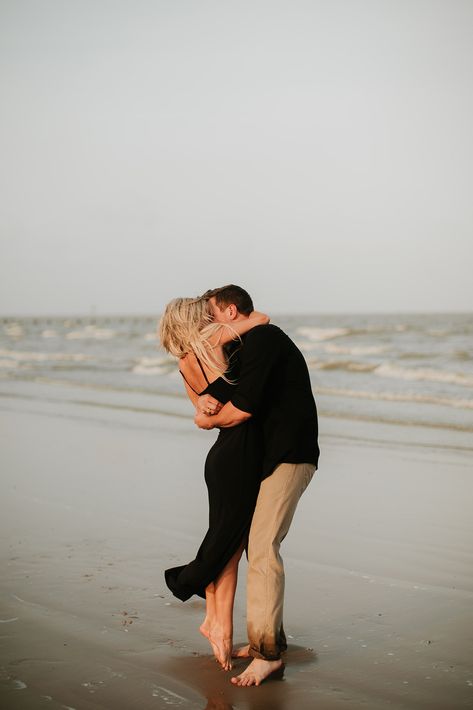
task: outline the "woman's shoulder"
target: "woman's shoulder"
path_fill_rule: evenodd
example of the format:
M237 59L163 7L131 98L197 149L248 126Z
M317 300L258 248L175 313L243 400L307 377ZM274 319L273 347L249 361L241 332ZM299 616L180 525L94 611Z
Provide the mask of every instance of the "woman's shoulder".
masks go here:
M193 351L187 353L187 354L180 358L179 363L179 370L190 373L202 373L207 380L208 376L201 360Z
M197 365L197 360L195 354L190 351L183 356L179 360L179 369L193 369L194 366Z

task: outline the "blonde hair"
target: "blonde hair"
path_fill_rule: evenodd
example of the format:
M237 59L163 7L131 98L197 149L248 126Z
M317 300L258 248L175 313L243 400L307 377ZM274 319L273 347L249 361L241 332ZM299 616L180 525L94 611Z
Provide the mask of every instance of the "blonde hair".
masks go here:
M162 347L173 356L181 358L190 353L196 355L207 367L211 371L229 381L225 376L228 364L216 355L209 340L225 327L225 324L214 323L209 301L203 298L177 298L168 303L160 320L158 328L159 337Z

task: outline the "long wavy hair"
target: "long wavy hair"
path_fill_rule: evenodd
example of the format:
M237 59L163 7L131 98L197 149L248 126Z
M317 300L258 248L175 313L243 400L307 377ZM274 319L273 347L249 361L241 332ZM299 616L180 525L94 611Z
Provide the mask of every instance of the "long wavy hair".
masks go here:
M227 324L214 323L209 301L204 298L177 298L168 303L160 320L158 328L159 339L163 348L169 353L177 358L181 358L190 353L195 354L207 367L211 371L229 381L225 375L228 365L227 361L219 357L210 343L210 339L225 327L230 328ZM235 330L235 337L239 338Z

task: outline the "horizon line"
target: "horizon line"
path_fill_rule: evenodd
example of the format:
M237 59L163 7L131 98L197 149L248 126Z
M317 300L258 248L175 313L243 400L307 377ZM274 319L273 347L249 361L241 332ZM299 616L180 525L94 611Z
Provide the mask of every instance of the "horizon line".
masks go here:
M369 311L365 310L347 311L340 310L334 311L297 311L275 312L271 318L284 317L339 316L347 316L404 315L409 316L420 315L473 315L473 309L466 309L464 310L380 310ZM0 314L0 321L41 319L48 320L68 319L73 320L96 319L100 320L104 319L123 318L150 319L155 319L160 317L163 313L129 312L82 313L78 312L74 313L68 312L69 313L19 314Z

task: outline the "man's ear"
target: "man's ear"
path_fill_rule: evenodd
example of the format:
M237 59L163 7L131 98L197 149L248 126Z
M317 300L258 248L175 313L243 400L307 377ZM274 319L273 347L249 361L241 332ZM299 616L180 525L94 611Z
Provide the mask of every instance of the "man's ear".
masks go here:
M238 316L238 311L235 305L234 304L230 304L228 307L228 313L229 317L233 320L234 319Z

